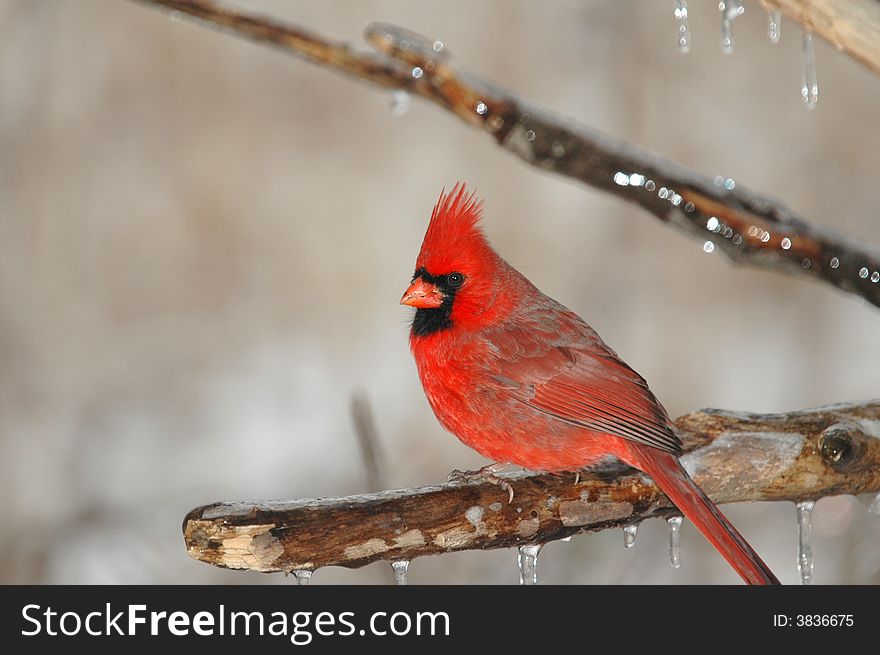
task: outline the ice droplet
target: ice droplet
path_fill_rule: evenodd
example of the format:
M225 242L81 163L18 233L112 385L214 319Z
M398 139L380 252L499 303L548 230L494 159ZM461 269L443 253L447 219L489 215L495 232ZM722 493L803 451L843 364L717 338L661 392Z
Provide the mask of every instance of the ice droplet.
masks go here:
M538 555L543 545L536 545L530 544L528 545L522 545L518 547L518 561L520 576L520 585L537 585L537 565Z
M709 254L713 252L715 248L715 244L711 241L706 241L704 242L703 247L703 251L708 254Z
M414 79L419 79L423 77L424 72L422 68L417 66L413 68L412 67L411 74Z
M312 571L307 569L301 569L292 571L297 585L305 586L309 585L311 576L312 576Z
M868 512L873 515L880 515L880 494L877 494L873 499L870 504L868 508Z
M676 517L670 517L667 521L669 528L669 559L670 565L674 568L680 568L680 532L683 519L680 515Z
M798 536L798 570L802 585L811 585L813 580L813 558L811 532L812 534L811 514L816 501L802 501L797 504Z
M863 279L867 278L868 276L869 271L866 267L862 267L859 272L859 277Z
M391 562L391 567L392 565L396 585L400 586L404 586L408 585L407 577L408 567L411 561L407 560L397 560Z
M409 111L411 104L411 95L405 91L400 90L396 90L391 93L389 105L392 116L398 117L404 115Z
M836 257L832 257L830 261L830 265L832 269L837 269L839 266L839 259Z
M624 545L626 549L632 548L635 544L636 538L637 536L638 524L628 525L623 527L624 539Z
M738 17L744 13L745 8L740 0L721 0L718 6L721 13L721 51L726 54L731 54L734 49L734 41L732 35L732 22Z
M674 16L676 20L677 30L677 41L679 50L682 54L686 54L690 51L691 43L691 38L688 21L688 13L687 0L675 0Z
M777 10L771 10L768 15L768 37L771 42L775 44L779 42L781 35L781 11Z
M816 69L813 39L813 35L811 31L804 31L803 36L804 71L801 92L801 96L806 108L810 110L814 109L818 100L818 85Z

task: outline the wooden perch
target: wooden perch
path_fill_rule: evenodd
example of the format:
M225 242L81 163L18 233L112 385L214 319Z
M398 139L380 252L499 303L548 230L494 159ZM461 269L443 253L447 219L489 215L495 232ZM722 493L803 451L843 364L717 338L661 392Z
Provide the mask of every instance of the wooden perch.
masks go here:
M787 17L803 26L805 30L812 31L857 61L876 74L880 74L880 3L876 0L760 0L767 10L777 10L783 12Z
M583 473L576 484L574 475L524 475L508 477L514 489L513 503L508 503L508 492L489 482L442 485L339 498L269 502L218 503L192 510L184 521L183 532L189 554L196 559L221 567L271 572L318 568L330 565L359 567L377 560L412 559L416 557L461 550L501 548L560 539L576 533L612 528L678 512L647 477L629 470ZM805 411L766 415L704 410L681 417L676 422L687 451L682 460L699 485L718 503L749 501L802 501L832 495L880 492L880 405L880 401L830 406Z
M709 243L738 263L784 271L832 284L880 306L880 254L874 249L847 239L830 230L813 225L776 200L749 192L730 179L702 175L626 142L555 115L452 65L446 45L389 24L368 25L365 38L380 54L353 51L347 44L330 41L300 28L263 17L221 7L208 0L140 0L189 14L257 41L270 43L306 60L383 87L400 89L431 101L491 135L500 146L536 167L572 178L638 205L660 220ZM818 0L800 3L818 7Z

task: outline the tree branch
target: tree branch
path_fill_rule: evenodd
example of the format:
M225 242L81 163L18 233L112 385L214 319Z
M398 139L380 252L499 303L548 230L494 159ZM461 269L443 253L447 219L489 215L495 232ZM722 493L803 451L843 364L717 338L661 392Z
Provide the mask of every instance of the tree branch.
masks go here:
M451 64L449 53L443 44L391 25L371 24L364 35L380 54L357 52L344 43L333 42L294 26L221 7L208 0L140 0L184 12L258 41L271 43L296 56L346 74L385 87L401 89L431 101L492 135L500 146L536 167L578 180L642 207L660 220L709 243L739 263L775 269L829 283L880 306L880 252L847 239L827 229L812 225L776 200L747 191L729 179L707 177L626 142L552 114Z
M331 565L356 568L378 560L406 559L460 550L503 548L560 539L576 533L603 530L677 513L666 497L647 477L628 469L624 473L608 471L582 474L577 484L573 475L521 475L508 478L514 489L514 501L508 505L508 492L489 482L442 485L339 498L269 502L220 503L194 509L184 520L183 531L188 552L195 559L221 567L269 572L316 568ZM880 492L880 400L856 404L838 405L791 413L762 415L703 410L679 418L676 423L688 451L681 459L698 484L717 502L762 501L800 501L832 495Z
M760 0L766 9L782 11L787 17L820 36L876 74L880 74L880 3L876 0Z

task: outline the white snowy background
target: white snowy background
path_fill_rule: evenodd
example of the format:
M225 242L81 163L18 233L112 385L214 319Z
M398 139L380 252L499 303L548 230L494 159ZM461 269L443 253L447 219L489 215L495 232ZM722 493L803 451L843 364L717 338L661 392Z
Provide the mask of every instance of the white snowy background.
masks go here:
M419 100L401 117L389 112L389 94L248 42L125 0L0 0L0 552L0 583L289 583L284 577L218 570L188 559L181 537L180 520L192 507L218 500L333 496L366 491L366 477L348 411L351 394L362 390L376 414L388 486L399 487L443 481L449 471L486 463L440 428L426 405L407 346L408 310L399 306L434 199L442 186L466 179L486 200L486 230L497 248L542 289L580 313L641 373L674 416L705 406L771 412L880 396L880 310L833 288L778 274L741 269L617 199L526 166L495 146L489 137ZM821 100L813 113L801 106L801 30L785 20L779 45L767 41L767 17L754 0L734 25L735 54L721 54L717 2L691 1L692 53L677 51L672 1L254 1L238 3L356 43L368 21L387 20L443 40L459 63L551 109L713 175L777 196L810 219L858 239L880 245L877 191L880 162L880 80L821 40L816 43ZM651 520L641 527L635 547L625 551L620 530L548 545L541 554L540 579L558 583L737 583L737 577L686 522L679 571L667 565L666 523ZM862 498L821 499L814 512L816 583L880 583L880 518L868 514ZM795 508L790 504L762 504L725 510L785 583L797 582ZM501 550L418 559L410 568L410 583L517 583L516 552ZM390 583L391 567L380 562L360 570L320 569L312 583Z

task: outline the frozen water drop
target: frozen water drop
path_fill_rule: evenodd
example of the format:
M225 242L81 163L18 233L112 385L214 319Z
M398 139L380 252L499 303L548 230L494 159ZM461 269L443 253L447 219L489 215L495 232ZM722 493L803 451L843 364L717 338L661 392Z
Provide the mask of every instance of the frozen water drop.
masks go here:
M781 246L783 250L787 250L790 249L792 244L790 239L788 237L784 237L781 242Z
M813 36L812 31L804 31L802 45L803 43L804 68L801 92L801 96L806 108L810 110L814 109L818 101L818 85L816 69Z
M399 90L392 91L389 105L392 116L398 117L404 115L409 111L411 104L411 95L405 91Z
M531 142L535 140L536 136L535 132L530 129L525 132L525 137L526 141Z
M541 549L542 545L536 545L530 544L528 545L522 545L518 547L518 561L520 576L520 585L537 585L537 567L538 555Z
M435 53L441 53L444 49L444 44L441 40L437 40L432 43L432 48Z
M653 191L656 187L655 182L652 180L647 180L644 186L644 188L648 191Z
M721 0L718 6L721 13L721 51L726 54L731 54L734 49L734 42L732 34L732 24L735 19L744 13L745 9L741 0Z
M734 189L736 185L735 180L731 178L727 178L724 182L724 188L727 190L732 190Z
M837 269L839 266L839 259L836 257L832 257L830 261L830 265L832 269Z
M873 499L870 504L868 508L868 512L873 515L880 515L880 494L877 494Z
M309 585L311 576L312 576L312 571L307 569L301 569L292 571L295 577L296 584L298 585L305 586Z
M613 178L615 183L621 186L629 186L629 176L621 171L617 171Z
M670 517L667 521L669 528L669 559L670 565L674 568L680 568L680 532L683 519L680 515L676 517Z
M636 538L637 536L638 524L628 525L623 527L624 539L624 545L626 549L632 548L635 544Z
M409 564L409 560L397 560L391 562L391 567L392 565L396 585L401 586L405 586L408 584L407 577L408 568Z
M859 272L859 277L863 279L867 278L868 276L869 271L866 267L862 267Z
M811 585L813 574L813 557L811 532L812 534L811 515L815 502L813 501L802 501L797 504L798 536L798 570L802 585Z
M694 211L695 207L694 203L690 202L687 202L684 207L685 211L689 213Z
M691 38L688 20L688 11L687 0L675 0L674 14L677 28L677 42L680 53L686 54L690 51L691 45Z
M707 220L706 229L714 232L719 229L720 223L717 217L713 216Z
M768 15L768 39L774 44L779 42L781 35L781 11L777 10L771 10Z
M872 273L871 278L870 277L872 283L876 283L880 282L880 272L876 271Z
M411 70L411 74L414 79L418 79L422 78L424 73L423 69L417 66Z
M713 252L715 248L715 244L711 241L705 241L703 247L703 251L708 254Z
M485 115L487 113L488 109L487 105L484 102L480 101L475 105L475 110L477 114L481 115Z

